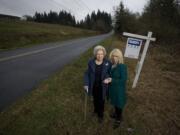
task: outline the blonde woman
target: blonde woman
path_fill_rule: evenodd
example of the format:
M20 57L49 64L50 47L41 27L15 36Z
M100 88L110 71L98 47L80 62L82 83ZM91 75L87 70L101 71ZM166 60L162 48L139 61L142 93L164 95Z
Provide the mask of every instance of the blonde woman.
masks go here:
M105 99L107 93L108 87L108 83L107 78L111 77L110 76L111 63L105 58L106 54L106 49L102 46L99 45L94 48L94 58L91 59L88 63L88 68L84 75L84 86L85 90L88 90L88 95L92 95L93 96L94 106L94 113L97 114L100 123L103 122L104 105Z
M118 127L119 126L122 119L122 112L124 107L126 103L126 89L127 71L127 66L124 64L122 52L118 49L113 49L110 54L110 59L112 63L112 67L110 72L111 74L111 78L108 79L110 83L109 90L109 96L110 102L114 107L114 113L112 114L111 115L112 118L115 118L114 128Z

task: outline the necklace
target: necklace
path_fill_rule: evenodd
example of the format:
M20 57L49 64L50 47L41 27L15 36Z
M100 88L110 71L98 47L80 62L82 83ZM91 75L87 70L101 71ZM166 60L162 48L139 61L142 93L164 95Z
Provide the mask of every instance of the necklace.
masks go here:
M95 62L97 65L101 65L103 61L99 61L95 60Z

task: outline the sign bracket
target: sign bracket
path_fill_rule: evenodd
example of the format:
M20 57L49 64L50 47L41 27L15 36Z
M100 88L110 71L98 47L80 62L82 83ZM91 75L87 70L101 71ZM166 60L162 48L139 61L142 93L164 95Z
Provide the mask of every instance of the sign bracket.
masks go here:
M142 55L141 54L141 58L139 62L138 60L138 64L136 68L136 73L133 83L132 88L135 88L137 84L139 78L142 68L144 62L147 52L150 42L150 41L154 41L157 39L155 38L150 37L152 36L152 32L148 32L148 35L146 36L139 35L125 32L123 32L124 37L125 36L141 39L146 40Z

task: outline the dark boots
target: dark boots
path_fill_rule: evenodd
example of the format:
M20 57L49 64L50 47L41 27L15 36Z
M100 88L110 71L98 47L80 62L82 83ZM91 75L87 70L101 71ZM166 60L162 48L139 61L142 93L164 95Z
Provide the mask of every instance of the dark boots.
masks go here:
M122 119L122 109L117 107L115 107L115 112L109 116L112 118L116 120L115 121L113 127L115 129L119 127L121 123Z

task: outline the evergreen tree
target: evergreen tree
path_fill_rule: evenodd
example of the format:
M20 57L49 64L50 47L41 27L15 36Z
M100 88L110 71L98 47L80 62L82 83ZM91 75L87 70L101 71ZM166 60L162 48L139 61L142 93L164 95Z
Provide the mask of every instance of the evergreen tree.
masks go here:
M117 8L115 12L115 32L118 33L122 34L122 32L126 31L130 32L135 33L138 31L138 22L137 17L138 19L137 15L139 14L135 14L131 12L127 9L124 8L124 6L123 2L120 2L120 4Z
M60 24L65 25L74 26L86 29L96 30L104 32L109 32L112 28L112 22L111 15L105 12L101 12L99 9L97 13L96 14L94 10L91 14L92 15L88 14L85 18L86 19L76 22L76 21L75 17L72 14L65 11L60 11L59 13L52 11L50 11L49 13L43 12L45 13L38 13L37 11L33 17L33 20L37 22L43 22L56 24Z
M170 41L174 41L179 38L180 32L180 16L177 3L173 0L150 0L148 4L146 6L142 15L141 20L146 26L146 30L150 30L154 32L158 40L165 41L165 42Z

